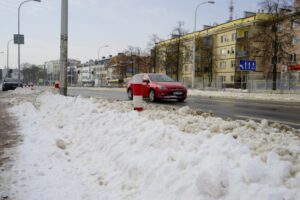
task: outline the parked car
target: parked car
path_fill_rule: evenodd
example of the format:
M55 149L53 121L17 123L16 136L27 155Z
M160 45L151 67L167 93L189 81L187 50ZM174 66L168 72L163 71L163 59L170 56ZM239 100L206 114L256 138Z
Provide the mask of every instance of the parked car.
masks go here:
M160 74L150 73L148 74L138 74L133 77L133 79L137 78L143 80L143 97L148 99L152 102L161 100L165 100L174 99L180 102L182 102L186 99L187 95L187 89L182 83L174 81L173 79L168 76L164 74ZM133 98L132 85L132 80L128 83L127 90L127 95L130 100L134 99Z
M17 88L19 84L19 81L16 79L5 79L3 82L2 87L2 91L13 90ZM23 85L24 84L20 83L20 86L23 87Z

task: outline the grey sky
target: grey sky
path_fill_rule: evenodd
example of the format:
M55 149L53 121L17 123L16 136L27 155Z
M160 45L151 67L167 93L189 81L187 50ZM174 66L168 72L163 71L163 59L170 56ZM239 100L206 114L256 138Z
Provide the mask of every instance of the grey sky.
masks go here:
M151 34L155 33L164 39L168 38L177 21L185 21L185 29L192 32L195 6L199 3L206 0L69 0L69 58L73 58L78 59L84 62L88 60L97 58L98 47L103 45L108 44L108 48L101 49L100 56L104 56L121 52L130 45L145 48ZM25 44L21 48L21 62L28 62L36 64L42 64L46 61L57 59L59 58L60 18L60 6L61 0L42 0L42 3L32 2L24 4L21 10L21 33L25 35ZM12 38L13 34L17 32L17 10L19 3L24 0L0 0L0 51L6 51L6 45L8 40ZM222 23L229 19L229 0L217 0L215 5L206 4L199 8L197 22L197 26L199 30L204 24ZM257 11L260 0L234 0L235 9L234 18L243 17L243 11ZM11 67L16 67L17 63L17 46L11 43L10 48L10 59ZM6 54L0 54L0 68L6 65Z

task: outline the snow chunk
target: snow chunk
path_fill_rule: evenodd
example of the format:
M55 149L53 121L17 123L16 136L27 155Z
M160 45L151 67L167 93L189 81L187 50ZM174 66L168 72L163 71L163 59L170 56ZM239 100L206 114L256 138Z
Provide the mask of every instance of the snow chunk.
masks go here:
M66 149L66 145L65 141L61 139L57 139L56 142L56 146L61 149L64 150Z

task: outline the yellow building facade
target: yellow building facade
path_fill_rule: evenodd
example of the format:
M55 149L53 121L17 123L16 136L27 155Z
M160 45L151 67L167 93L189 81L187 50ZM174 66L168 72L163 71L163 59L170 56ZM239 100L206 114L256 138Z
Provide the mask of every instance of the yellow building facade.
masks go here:
M268 14L258 13L244 18L234 20L229 22L211 27L207 27L203 30L181 36L178 43L178 38L174 38L160 42L156 46L156 66L156 72L161 73L166 73L170 68L174 68L170 61L171 57L166 55L173 51L168 50L174 43L178 44L177 56L172 57L179 67L177 65L179 81L183 82L186 86L191 86L192 76L192 67L193 38L196 38L195 71L195 87L203 87L220 85L224 85L232 87L237 87L242 86L242 82L250 76L263 77L263 65L261 59L251 57L249 46L249 38L256 28L255 24L260 21L264 20L268 18ZM256 72L241 72L239 69L240 60L250 60L248 59L254 60L255 59L257 63L257 68Z

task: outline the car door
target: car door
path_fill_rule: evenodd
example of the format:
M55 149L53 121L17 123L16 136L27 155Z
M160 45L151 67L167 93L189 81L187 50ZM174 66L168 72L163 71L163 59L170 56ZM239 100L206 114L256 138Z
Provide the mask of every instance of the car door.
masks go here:
M150 80L148 76L149 75L144 75L143 78L143 96L144 98L148 98L149 91L150 87Z

